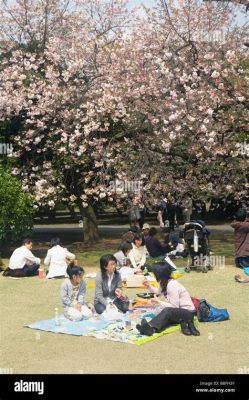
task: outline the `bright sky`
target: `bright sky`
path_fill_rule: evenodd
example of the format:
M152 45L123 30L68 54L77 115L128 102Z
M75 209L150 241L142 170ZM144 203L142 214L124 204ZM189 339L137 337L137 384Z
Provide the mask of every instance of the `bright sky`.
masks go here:
M130 0L130 5L144 4L145 6L152 7L156 4L156 0ZM245 11L245 6L241 5L241 12L238 16L238 20L236 20L240 23L244 23L244 22L249 20L249 10L245 16L244 9Z

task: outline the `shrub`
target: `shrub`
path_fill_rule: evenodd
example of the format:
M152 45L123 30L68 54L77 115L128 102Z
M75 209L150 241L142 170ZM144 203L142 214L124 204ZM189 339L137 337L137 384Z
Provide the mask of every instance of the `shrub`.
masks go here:
M23 191L20 181L9 173L0 168L0 242L1 248L6 242L17 241L29 232L33 225L33 217L34 213L33 200L32 196L24 192Z

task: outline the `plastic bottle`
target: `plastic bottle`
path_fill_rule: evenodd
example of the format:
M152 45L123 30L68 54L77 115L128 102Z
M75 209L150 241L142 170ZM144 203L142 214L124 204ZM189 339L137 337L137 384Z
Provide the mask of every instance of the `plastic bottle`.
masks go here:
M40 268L39 267L38 272L39 279L43 279L44 277L44 272L42 268Z
M131 320L128 318L129 319L125 320L125 325L126 329L130 330L131 328Z
M56 326L60 326L60 321L58 312L58 308L55 308L55 324Z

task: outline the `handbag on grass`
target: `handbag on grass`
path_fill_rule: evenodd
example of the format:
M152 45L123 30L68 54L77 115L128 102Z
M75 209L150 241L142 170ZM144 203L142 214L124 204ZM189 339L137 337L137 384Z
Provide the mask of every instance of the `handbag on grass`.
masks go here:
M192 297L191 298L191 299L194 305L196 311L197 313L198 309L200 303L200 299L199 299Z
M211 305L204 299L202 299L199 304L197 312L197 315L199 322L217 322L224 321L229 319L229 314L227 310L228 309L219 309Z

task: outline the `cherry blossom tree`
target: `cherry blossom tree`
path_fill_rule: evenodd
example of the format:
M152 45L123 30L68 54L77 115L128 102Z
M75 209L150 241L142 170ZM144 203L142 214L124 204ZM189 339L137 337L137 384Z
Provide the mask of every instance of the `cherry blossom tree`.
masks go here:
M242 173L248 164L248 158L243 149L248 132L248 55L244 46L246 27L233 24L235 8L220 8L214 3L195 0L160 0L154 10L144 8L144 14L130 14L122 0L101 1L97 0L78 1L70 4L53 0L39 1L17 0L15 6L4 3L1 32L2 42L0 81L1 86L0 119L6 125L5 134L15 145L13 173L20 177L25 190L34 193L37 207L44 204L54 207L56 203L62 201L78 205L84 219L84 240L91 241L98 239L97 221L93 206L101 202L119 204L128 194L114 184L115 180L141 182L142 189L137 194L135 201L155 202L158 195L169 190L180 200L188 191L202 198L234 196L239 199L245 197L248 192L248 176Z
M248 164L248 153L243 150L248 132L248 55L243 47L246 26L230 28L234 18L234 9L224 9L223 13L217 14L216 4L193 1L159 1L158 10L147 10L147 25L143 19L129 40L116 50L109 76L109 85L104 85L103 94L99 99L102 105L106 97L113 98L109 105L109 114L112 106L117 109L116 101L118 97L126 141L129 151L133 148L135 155L128 163L123 154L123 169L130 164L130 172L136 180L142 174L147 176L146 190L175 192L180 199L187 192L191 192L200 197L206 198L216 196L226 197L232 194L238 199L246 196L248 192L248 175L242 173Z
M247 11L249 7L249 0L203 0L206 1L213 1L223 3L232 3L241 5L245 5L247 6L246 9Z
M115 149L111 147L106 151L107 143L115 141L116 130L102 110L98 110L98 118L93 118L95 112L92 105L95 98L99 96L98 84L105 79L111 61L110 54L128 23L129 14L122 0L105 2L101 1L77 1L75 5L77 12L73 13L71 8L67 8L64 2L47 0L39 2L31 2L19 0L16 6L10 6L4 11L10 16L7 20L7 28L13 22L18 21L11 32L10 41L5 38L4 43L11 49L2 54L1 75L2 96L1 101L1 118L9 123L10 136L15 142L15 150L16 167L12 172L21 177L24 189L35 193L37 206L47 204L51 207L62 200L79 206L84 222L84 240L89 241L98 239L97 223L92 203L105 200L113 201L114 188L109 189L110 182L116 169ZM12 133L14 123L19 124L14 138ZM1 31L9 37L6 27ZM28 22L23 20L26 15L28 9Z

